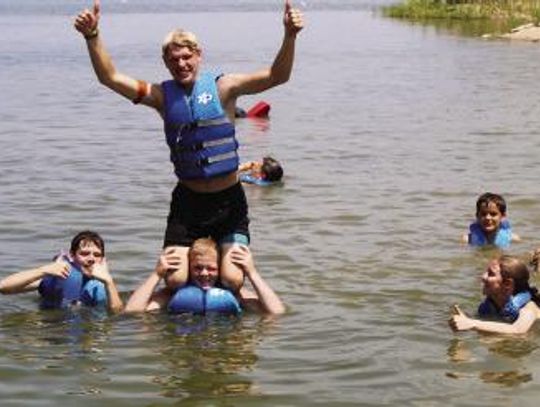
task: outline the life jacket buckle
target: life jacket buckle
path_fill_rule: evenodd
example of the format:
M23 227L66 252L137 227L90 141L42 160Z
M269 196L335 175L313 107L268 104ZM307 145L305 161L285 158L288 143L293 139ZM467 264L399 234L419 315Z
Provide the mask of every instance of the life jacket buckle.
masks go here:
M203 158L205 159L201 159L196 162L196 166L200 168L205 166L209 164L210 162L208 158Z

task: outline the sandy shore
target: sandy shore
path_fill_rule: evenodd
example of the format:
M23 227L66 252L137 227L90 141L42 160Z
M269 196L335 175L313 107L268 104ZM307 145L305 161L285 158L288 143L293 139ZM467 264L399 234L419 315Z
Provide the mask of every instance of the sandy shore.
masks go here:
M540 27L535 25L531 23L514 28L511 32L506 34L498 35L487 34L482 37L486 38L502 38L511 40L528 41L535 42L540 41Z

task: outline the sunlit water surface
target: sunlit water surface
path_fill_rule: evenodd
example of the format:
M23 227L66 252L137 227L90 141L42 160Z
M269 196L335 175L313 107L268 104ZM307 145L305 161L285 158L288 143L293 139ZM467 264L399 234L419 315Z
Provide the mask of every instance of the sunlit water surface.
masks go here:
M269 122L239 121L238 130L243 160L271 154L284 163L284 185L268 188L246 187L251 217L252 245L259 269L285 301L290 312L275 321L248 314L239 319L157 315L111 317L90 312L39 312L34 294L0 298L0 392L3 406L44 405L112 406L187 405L255 406L372 405L537 405L540 364L538 328L521 338L486 337L471 333L456 335L447 328L448 307L456 302L471 313L480 299L479 274L492 252L468 250L457 243L473 216L476 197L487 190L505 195L514 228L525 240L511 251L520 256L537 245L540 216L537 167L540 150L540 108L537 95L539 48L534 44L487 41L382 18L371 3L348 1L337 7L331 2L303 2L308 26L298 40L294 74L289 84L260 95L239 100L244 108L263 98L273 106ZM83 42L71 27L72 15L87 4L80 1L17 2L2 0L0 18L0 271L3 275L47 262L79 229L94 228L105 236L109 261L125 298L151 270L159 253L174 179L158 115L143 107L136 107L96 83ZM189 1L185 8L164 0L151 7L140 1L103 2L102 34L119 70L156 83L168 77L160 59L160 42L167 31L179 25L200 34L206 65L227 72L245 72L269 65L281 41L281 1L209 2L206 8Z

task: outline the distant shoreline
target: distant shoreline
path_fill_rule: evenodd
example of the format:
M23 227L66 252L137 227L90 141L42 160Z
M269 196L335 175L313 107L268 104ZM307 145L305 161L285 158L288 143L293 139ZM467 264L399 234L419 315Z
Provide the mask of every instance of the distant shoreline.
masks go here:
M383 16L420 22L441 21L445 20L463 23L465 25L478 21L493 22L493 31L483 34L481 38L496 38L536 42L540 40L540 18L540 5L537 1L525 0L518 5L510 4L495 0L446 0L446 2L437 0L405 0L403 3L382 7Z

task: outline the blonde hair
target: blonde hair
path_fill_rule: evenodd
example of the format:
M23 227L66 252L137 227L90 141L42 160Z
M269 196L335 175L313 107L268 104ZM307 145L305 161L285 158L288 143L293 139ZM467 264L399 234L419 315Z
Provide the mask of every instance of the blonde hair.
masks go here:
M201 51L197 37L192 32L186 31L182 29L177 29L168 33L165 37L162 44L162 53L165 57L171 45L179 47L186 47L195 52L200 53Z
M209 238L199 238L193 242L189 250L189 260L197 256L202 256L213 253L219 258L220 253L218 244L213 239Z

